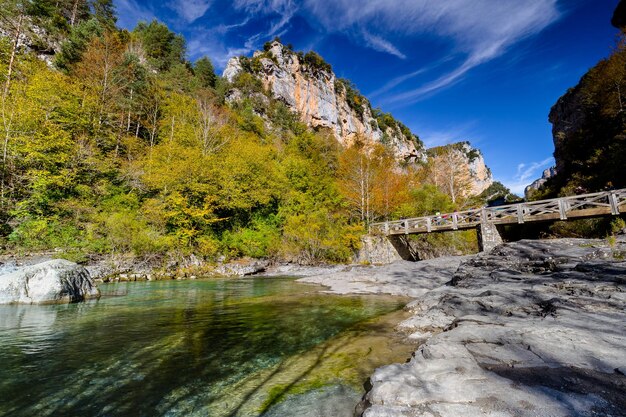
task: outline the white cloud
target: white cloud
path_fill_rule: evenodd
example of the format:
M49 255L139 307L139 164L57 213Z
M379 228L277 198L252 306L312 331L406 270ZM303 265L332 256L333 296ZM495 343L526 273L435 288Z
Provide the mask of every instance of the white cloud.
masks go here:
M233 7L238 10L243 10L250 14L243 22L231 25L220 25L214 28L202 31L196 30L193 38L188 41L188 48L193 56L206 55L210 56L217 69L223 69L231 57L248 54L260 48L263 42L276 36L282 36L287 31L287 27L297 10L292 0L234 0ZM233 47L225 45L222 39L214 35L222 35L233 29L245 26L252 20L252 16L257 17L264 17L267 22L267 29L250 36L244 41L242 46Z
M388 53L402 59L406 59L406 55L401 52L392 44L388 41L379 36L371 34L367 31L363 31L362 35L367 45L373 49L382 52Z
M424 33L433 34L450 43L449 53L462 60L456 68L441 76L407 92L388 98L388 102L410 102L457 82L471 69L503 54L515 43L542 30L560 17L556 0L453 0L442 1L420 0L365 0L358 2L351 0L336 0L330 3L325 0L306 0L306 6L310 12L314 14L327 31L340 32L356 27L365 28L371 33L396 36L409 39Z
M235 48L225 46L224 44L217 39L212 38L210 32L200 33L199 31L198 35L188 41L188 48L194 58L204 55L209 56L216 69L219 70L224 69L229 59L234 56L244 55L250 53L251 49L247 47Z
M479 141L475 132L473 131L476 124L473 120L469 122L455 126L447 130L435 130L431 129L426 126L420 126L420 138L427 147L432 147L441 146L466 140L466 138L471 137L474 145Z
M213 30L221 34L225 34L235 29L237 29L245 26L250 22L251 18L247 16L247 18L242 21L242 22L229 25L225 25L223 24L216 26Z
M193 22L204 15L211 6L212 0L174 0L167 3L168 7L175 11L178 15L188 23L192 23Z
M541 161L524 163L519 163L517 167L517 171L513 179L503 182L513 193L520 195L524 195L524 189L535 180L541 177L542 171L549 167L554 165L555 162L553 157L549 157Z
M130 30L134 28L138 21L150 21L157 18L151 10L141 5L134 0L115 0L114 2L118 18L118 24L122 27Z
M472 69L504 54L519 41L538 33L560 17L556 0L449 0L443 1L421 0L332 0L305 0L297 3L293 0L233 0L233 8L256 18L267 19L266 29L247 39L244 46L235 49L249 52L260 47L260 43L287 30L289 23L297 13L324 34L341 33L372 49L390 54L401 59L407 59L408 50L403 51L396 45L400 42L405 45L418 38L423 41L434 37L442 52L439 62L452 61L458 63L441 76L415 83L417 75L425 73L427 69L413 69L391 81L374 93L382 96L403 83L414 82L413 87L382 99L383 104L396 103L409 104L460 81ZM210 0L175 0L180 4L186 3L202 6L198 11L190 10L187 17L192 20ZM216 27L223 33L231 28L240 27L236 25ZM223 57L216 57L216 61L224 61ZM224 54L229 50L222 47Z

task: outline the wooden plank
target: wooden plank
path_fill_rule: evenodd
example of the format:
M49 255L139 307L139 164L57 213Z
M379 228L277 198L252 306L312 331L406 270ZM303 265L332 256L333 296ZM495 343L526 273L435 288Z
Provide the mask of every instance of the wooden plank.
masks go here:
M609 200L611 207L611 214L613 215L617 215L620 213L618 199L617 195L613 193L609 195Z
M559 210L560 220L566 220L567 218L566 211L566 207L565 202L563 199L559 199L558 203L559 205Z

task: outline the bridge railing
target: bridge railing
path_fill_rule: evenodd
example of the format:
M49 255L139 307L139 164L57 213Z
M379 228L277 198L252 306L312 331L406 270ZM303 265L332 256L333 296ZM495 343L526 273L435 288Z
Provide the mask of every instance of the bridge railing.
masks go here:
M455 230L477 227L483 222L498 224L505 224L524 223L528 221L555 220L554 219L566 220L570 217L590 217L598 215L616 215L626 212L626 189L572 196L492 207L488 207L438 215L376 223L370 225L370 233L387 235L394 234L427 233L438 231Z

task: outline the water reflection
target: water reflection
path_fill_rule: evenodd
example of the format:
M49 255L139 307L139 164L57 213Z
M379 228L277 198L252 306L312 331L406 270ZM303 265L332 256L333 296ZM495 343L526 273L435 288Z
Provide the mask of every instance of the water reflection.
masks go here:
M285 387L317 372L316 378L339 387L329 354L339 352L342 359L354 355L353 362L363 361L362 354L345 348L354 338L367 331L353 327L370 318L396 310L403 304L401 300L372 297L336 297L319 295L314 287L297 284L290 279L263 279L136 283L123 283L102 286L103 298L80 304L41 306L0 306L0 405L0 415L22 416L85 415L120 416L192 416L250 416L258 414L263 405L282 404L283 400L294 401L291 397L272 402L272 395L289 393ZM345 397L345 390L341 387L339 396Z

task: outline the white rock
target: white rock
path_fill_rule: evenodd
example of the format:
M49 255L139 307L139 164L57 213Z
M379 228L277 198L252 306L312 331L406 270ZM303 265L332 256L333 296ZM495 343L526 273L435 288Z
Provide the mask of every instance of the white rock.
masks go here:
M99 298L99 291L85 268L72 262L64 260L53 260L35 265L21 268L8 274L0 275L0 304L19 303L27 304L55 302L72 302L90 298Z

